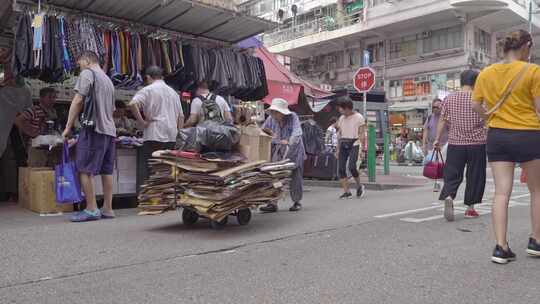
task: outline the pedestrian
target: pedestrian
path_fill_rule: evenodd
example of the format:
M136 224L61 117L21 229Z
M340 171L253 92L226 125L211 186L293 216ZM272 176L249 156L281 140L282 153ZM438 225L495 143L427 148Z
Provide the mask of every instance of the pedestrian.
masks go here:
M365 143L365 127L366 125L364 117L359 113L353 110L353 103L350 98L346 97L338 102L338 111L342 114L339 119L337 124L338 128L338 164L339 176L343 190L343 194L339 198L344 199L352 198L347 171L348 168L355 181L357 187L356 196L359 198L363 196L365 192L365 187L361 184L360 179L357 162L360 154L361 148Z
M116 130L113 117L113 113L115 109L115 99L113 83L101 68L97 54L91 51L84 51L78 60L81 72L74 89L75 95L70 106L68 118L63 136L66 140L70 135L76 119L83 111L85 103L94 102L95 110L92 117L86 117L88 123L83 123L76 146L76 166L79 173L81 184L86 200L86 209L76 214L70 219L74 222L83 222L97 220L101 218L114 218L115 216L112 206L114 161L116 156L116 149L115 144ZM101 175L104 195L104 202L103 209L99 210L96 201L92 177L97 175Z
M504 40L504 61L498 64L494 64L482 71L478 78L473 95L473 109L488 122L487 150L488 160L494 176L495 184L495 193L492 214L493 224L496 240L496 244L491 260L496 263L505 264L515 259L515 255L510 248L507 241L508 215L508 206L514 183L514 173L516 163L520 163L527 176L527 184L531 194L531 216L532 228L527 251L529 255L540 256L540 69L537 65L528 63L531 53L533 42L531 35L525 31L521 30L509 34Z
M303 134L299 118L296 113L289 110L287 101L281 98L277 98L272 100L271 106L268 110L269 116L264 123L262 127L265 132L272 136L271 150L272 156L272 161L276 162L284 159L288 159L295 163L297 167L292 171L290 186L290 193L293 204L288 211L298 211L302 209L301 201L303 197L303 168L306 157L305 149L303 141ZM264 212L276 212L278 209L276 204L269 204L259 209Z
M226 100L223 97L213 93L209 90L209 86L207 82L203 81L198 83L198 85L195 98L192 100L190 114L189 118L185 125L187 127L193 127L206 120L212 120L220 122L232 123L233 121L230 107Z
M475 70L466 70L461 75L461 90L448 96L443 103L441 118L438 125L437 134L434 145L437 150L441 148L439 141L445 129L449 126L447 159L444 174L444 185L439 199L444 202L444 215L447 221L454 221L453 201L463 180L465 167L467 168L466 177L466 186L464 203L468 206L465 214L465 218L477 218L479 215L474 208L475 204L482 204L486 180L486 138L487 134L484 121L472 108L472 94L479 72Z
M150 175L147 161L152 157L152 153L158 150L173 150L175 146L178 130L182 128L184 123L184 117L180 97L178 93L164 82L162 68L155 66L150 66L146 71L146 78L148 85L136 93L129 105L134 116L139 124L143 129L143 159L144 163L142 176L146 179ZM144 115L144 119L141 114L141 110Z
M424 156L428 155L430 151L433 151L434 147L433 145L435 141L437 134L437 127L441 118L442 104L441 99L437 98L432 102L432 114L428 116L428 117L425 123L422 138L422 149ZM439 139L439 145L442 147L440 151L444 151L446 149L446 145L448 141L448 125L443 130ZM437 180L435 181L434 188L434 192L439 192L441 187Z
M40 89L39 94L40 98L38 104L32 106L19 114L16 119L16 124L19 129L26 139L25 142L28 159L28 165L31 167L45 167L49 165L48 162L47 155L41 150L32 146L31 139L41 135L48 135L49 131L49 125L51 122L53 127L59 118L54 107L56 103L57 93L55 89L50 87Z
M338 139L337 122L337 118L333 116L330 120L330 125L327 129L325 137L325 145L327 150L333 153L337 152Z

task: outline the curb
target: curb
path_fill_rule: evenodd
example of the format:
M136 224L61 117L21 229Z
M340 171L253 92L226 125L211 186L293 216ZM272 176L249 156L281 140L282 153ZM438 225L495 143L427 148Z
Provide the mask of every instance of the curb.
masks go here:
M369 183L365 183L366 190L379 191L392 190L401 189L405 189L418 187L422 187L425 185L421 185L415 184L416 185L404 184L389 184ZM319 187L337 188L341 188L341 185L339 181L314 180L308 180L304 179L304 186Z

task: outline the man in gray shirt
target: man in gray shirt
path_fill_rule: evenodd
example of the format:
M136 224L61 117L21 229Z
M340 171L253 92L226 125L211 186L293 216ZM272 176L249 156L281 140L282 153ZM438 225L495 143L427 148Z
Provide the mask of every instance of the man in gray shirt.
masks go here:
M82 222L96 220L103 218L114 218L114 213L112 209L112 196L114 163L116 152L115 142L116 132L113 116L115 108L114 86L109 78L100 67L98 55L91 51L84 51L78 61L81 71L79 78L75 86L75 95L70 107L68 120L63 134L63 138L68 138L74 125L75 121L84 108L84 104L89 101L88 97L91 96L96 107L93 117L87 117L95 123L91 126L82 126L76 148L76 165L80 175L81 184L85 195L87 208L81 212L73 216L71 220L75 222ZM101 175L102 179L104 196L104 206L102 210L98 210L92 179L94 175Z

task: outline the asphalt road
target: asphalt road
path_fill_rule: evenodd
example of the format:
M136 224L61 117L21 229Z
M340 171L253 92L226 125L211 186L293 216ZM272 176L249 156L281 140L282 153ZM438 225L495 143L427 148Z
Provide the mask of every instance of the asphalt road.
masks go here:
M442 209L430 187L368 193L364 199L340 201L338 189L312 188L305 195L305 209L298 213L288 213L289 201L281 204L283 211L275 214L256 214L249 226L238 226L233 219L224 231L210 230L206 221L192 228L184 227L175 211L159 216L137 217L133 210L120 210L118 219L73 225L61 217L39 217L8 205L0 208L0 303L300 303L536 303L540 295L540 260L527 257L525 251L530 227L527 190L517 183L510 213L510 245L518 255L518 261L504 266L492 264L489 259L494 243L490 235L489 202L480 208L481 219L465 220L459 208L456 222L448 223L442 219ZM419 168L399 168L403 174L418 175ZM486 198L491 198L493 186L489 184Z

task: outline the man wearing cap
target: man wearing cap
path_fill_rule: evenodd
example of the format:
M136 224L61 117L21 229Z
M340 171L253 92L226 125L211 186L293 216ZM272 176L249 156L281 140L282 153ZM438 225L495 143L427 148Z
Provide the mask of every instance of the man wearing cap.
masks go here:
M292 172L290 187L290 194L294 205L288 210L293 211L299 211L302 207L301 202L303 195L303 167L306 156L304 144L302 138L303 134L300 122L298 116L289 110L287 101L280 98L272 99L272 105L268 110L269 116L263 125L263 130L273 137L271 146L272 154L272 161L280 161L287 158L296 164L296 169ZM278 209L276 204L269 204L261 208L261 211L268 212L276 212Z

